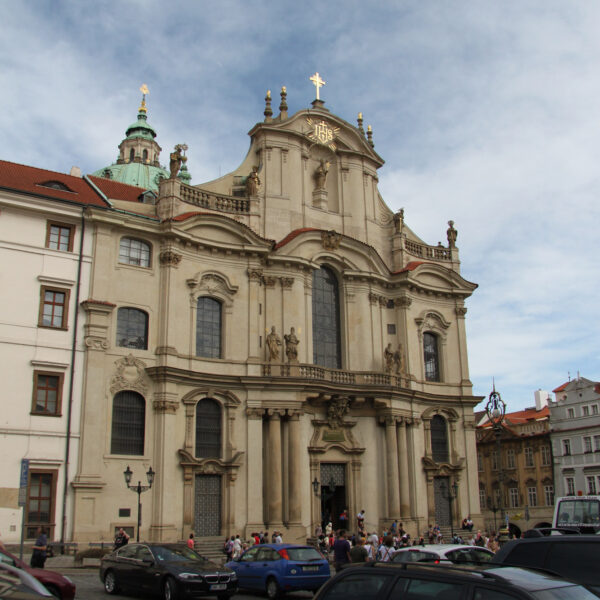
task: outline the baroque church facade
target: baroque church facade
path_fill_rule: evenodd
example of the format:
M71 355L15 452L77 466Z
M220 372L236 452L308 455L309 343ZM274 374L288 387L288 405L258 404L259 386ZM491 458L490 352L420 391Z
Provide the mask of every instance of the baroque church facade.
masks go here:
M371 128L364 130L361 114L356 126L331 113L318 97L310 107L288 115L286 90L282 88L278 115L274 116L270 92L265 100L264 120L251 127L249 152L235 171L208 183L190 185L183 145L175 148L167 171L158 162L160 148L146 119L145 101L121 145L117 162L84 179L103 202L85 206L84 219L90 258L89 287L81 291L82 356L76 472L69 480L69 537L78 541L112 540L116 527L137 528L137 498L123 482L126 469L143 485L150 467L155 474L151 488L142 494L141 538L172 541L186 538L191 530L197 537L279 530L288 542L304 541L325 518L340 526L339 514L347 508L353 528L357 512L366 510L366 529L380 532L397 518L412 535L424 532L429 523L458 524L464 515L480 516L473 407L481 400L473 395L468 369L464 303L477 286L461 276L456 230L450 221L447 245L428 245L411 230L402 211L395 213L382 200L376 183L384 160L375 152ZM145 180L133 189L129 164ZM456 482L458 497L448 499Z

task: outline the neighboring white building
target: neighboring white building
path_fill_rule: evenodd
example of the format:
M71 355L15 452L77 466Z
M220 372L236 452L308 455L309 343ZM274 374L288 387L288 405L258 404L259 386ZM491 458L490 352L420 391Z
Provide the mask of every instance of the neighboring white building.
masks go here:
M65 496L65 461L69 463L68 480L72 480L77 464L82 376L83 309L76 310L78 295L86 297L89 284L91 236L82 236L83 213L87 205L107 206L84 179L7 162L0 161L0 301L2 308L0 327L0 357L3 374L3 385L0 400L0 452L2 456L0 475L0 532L5 543L20 540L22 508L17 505L21 459L28 459L30 468L25 511L25 537L32 538L38 525L48 526L51 539L60 539L65 526L65 538L73 527L69 519L63 523L63 507L66 502L66 515L72 514L71 495Z
M554 473L556 496L600 494L600 383L579 377L562 385L554 390L556 401L550 403L551 438L554 460Z

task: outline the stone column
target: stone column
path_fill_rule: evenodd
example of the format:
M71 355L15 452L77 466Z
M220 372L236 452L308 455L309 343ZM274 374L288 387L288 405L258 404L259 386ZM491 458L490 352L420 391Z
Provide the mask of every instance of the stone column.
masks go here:
M289 417L289 519L291 524L296 524L301 522L302 513L301 510L301 491L302 487L300 479L301 475L301 452L300 429L300 412L295 410L288 411Z
M268 515L269 527L271 528L282 523L282 471L281 448L281 414L280 410L268 409L269 418L268 429L268 451L269 455L267 481L268 485Z
M262 325L264 317L259 316L259 305L260 301L259 296L260 287L263 273L261 269L253 268L248 268L249 287L248 294L248 357L254 361L262 361L261 350L259 346L259 338L261 334Z
M259 407L249 407L246 409L248 442L247 453L247 524L246 537L254 531L264 529L263 499L263 418L264 410Z
M386 464L386 468L388 488L388 517L393 518L398 518L400 510L399 499L398 470L398 450L395 418L391 416L385 416L385 436L387 456Z
M406 421L404 418L399 421L398 438L398 452L399 470L400 492L400 514L403 519L412 515L410 508L410 479L408 465L408 451L406 425Z

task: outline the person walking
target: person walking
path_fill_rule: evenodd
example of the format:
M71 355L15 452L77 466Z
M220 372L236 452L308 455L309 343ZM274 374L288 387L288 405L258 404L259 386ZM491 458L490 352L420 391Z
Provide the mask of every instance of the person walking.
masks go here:
M47 552L47 539L45 527L38 527L37 532L37 538L32 549L33 550L30 562L30 566L33 568L44 568Z
M189 535L187 542L187 546L192 550L194 550L194 535L192 531Z
M384 537L384 538L377 552L377 560L381 562L390 562L394 553L393 542L393 537L388 535Z
M359 537L356 541L355 546L351 548L350 553L350 559L352 563L367 562L368 558L368 552L364 545L366 540L362 537Z
M350 549L351 551L350 545L346 538L346 533L344 530L340 530L338 536L333 545L334 561L334 567L337 572L345 565L351 562Z

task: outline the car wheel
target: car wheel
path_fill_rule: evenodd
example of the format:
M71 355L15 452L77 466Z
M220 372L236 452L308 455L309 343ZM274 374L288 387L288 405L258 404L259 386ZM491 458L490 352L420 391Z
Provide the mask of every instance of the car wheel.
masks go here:
M49 593L56 598L60 600L62 600L62 596L59 590L56 586L50 584L46 584L45 586Z
M266 595L270 600L274 600L280 597L281 593L280 587L275 578L271 577L266 581Z
M175 600L177 597L177 590L176 583L172 577L168 577L164 582L163 591L163 600Z
M115 574L111 569L105 573L104 578L104 587L106 592L110 594L116 594L119 590Z

